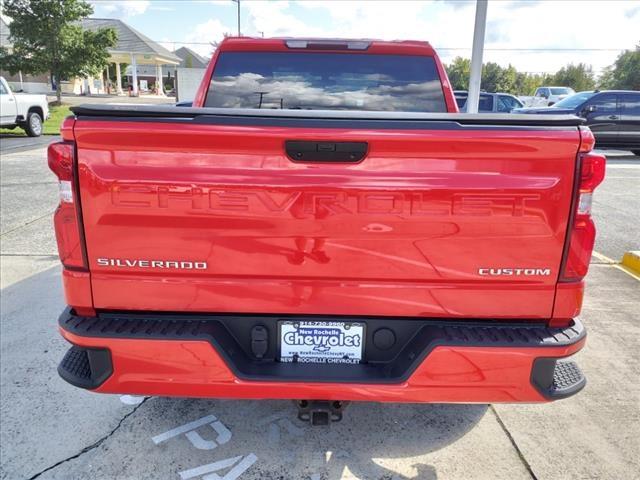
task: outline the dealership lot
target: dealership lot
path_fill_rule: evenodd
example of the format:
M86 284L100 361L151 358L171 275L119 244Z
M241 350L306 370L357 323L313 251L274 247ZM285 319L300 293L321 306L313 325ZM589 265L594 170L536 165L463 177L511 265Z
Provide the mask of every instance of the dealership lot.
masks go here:
M589 331L589 341L578 359L590 382L584 392L573 398L547 405L408 405L351 404L343 421L328 428L313 428L296 420L294 404L284 401L233 401L157 398L144 399L98 395L76 389L58 378L55 367L68 347L56 332L56 318L64 306L51 215L57 201L57 183L46 167L44 147L4 151L0 162L1 334L1 478L126 478L181 478L268 479L272 478L321 479L348 478L377 479L471 479L640 478L640 421L640 376L639 325L640 281L609 263L620 259L625 250L640 249L640 158L611 151L607 178L594 197L594 215L600 231L589 276L583 318Z

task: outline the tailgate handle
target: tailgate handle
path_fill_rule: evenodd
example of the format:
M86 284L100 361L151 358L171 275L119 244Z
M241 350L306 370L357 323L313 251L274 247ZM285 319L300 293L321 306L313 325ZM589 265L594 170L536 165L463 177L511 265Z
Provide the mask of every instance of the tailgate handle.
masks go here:
M291 140L285 142L285 148L287 155L292 161L301 162L349 163L356 163L362 160L366 155L368 150L368 146L367 142L343 142L321 141L299 141Z

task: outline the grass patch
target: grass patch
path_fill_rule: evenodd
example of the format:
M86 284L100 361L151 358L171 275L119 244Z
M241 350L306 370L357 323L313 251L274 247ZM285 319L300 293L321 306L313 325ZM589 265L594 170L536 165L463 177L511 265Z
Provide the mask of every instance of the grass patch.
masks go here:
M68 116L72 114L68 105L64 105L57 106L50 106L50 118L43 123L43 135L58 135L60 132L60 127L64 119ZM0 128L0 133L19 136L26 136L26 133L21 128L17 127L13 129Z

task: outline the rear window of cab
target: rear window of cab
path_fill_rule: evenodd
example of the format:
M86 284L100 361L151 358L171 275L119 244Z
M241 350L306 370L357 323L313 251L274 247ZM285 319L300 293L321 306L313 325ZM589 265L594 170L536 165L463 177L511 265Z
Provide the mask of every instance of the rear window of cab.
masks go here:
M385 111L418 112L446 112L446 106L440 78L433 57L423 56L340 53L278 52L222 52L216 63L204 106L223 108Z

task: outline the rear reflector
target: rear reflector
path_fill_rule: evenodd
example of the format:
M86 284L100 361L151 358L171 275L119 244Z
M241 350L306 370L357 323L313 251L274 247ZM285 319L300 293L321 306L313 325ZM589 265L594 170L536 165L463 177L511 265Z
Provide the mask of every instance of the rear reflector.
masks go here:
M594 189L604 180L606 165L606 158L602 155L593 153L589 150L594 146L593 136L588 129L581 127L580 131L583 138L578 160L579 173L580 177L575 193L577 196L571 218L571 227L568 233L568 247L566 248L561 273L561 282L573 282L581 280L587 273L594 245L596 231L595 226L591 218L591 210Z
M58 178L59 182L60 203L54 214L54 224L60 259L64 266L68 268L83 269L87 267L85 259L80 227L78 206L75 200L75 194L73 161L74 157L74 143L64 141L51 144L48 148L48 163L50 168Z

